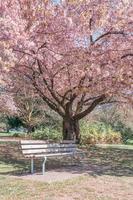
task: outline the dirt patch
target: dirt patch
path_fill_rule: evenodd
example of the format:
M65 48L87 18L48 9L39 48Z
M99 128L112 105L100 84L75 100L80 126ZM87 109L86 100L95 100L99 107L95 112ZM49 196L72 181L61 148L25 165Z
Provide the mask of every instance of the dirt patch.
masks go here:
M82 172L76 169L76 167L65 167L67 168L62 168L51 170L46 171L44 175L42 175L42 173L26 174L21 175L17 176L12 176L12 177L25 179L26 180L31 180L35 181L51 183L56 182L62 182L66 180L78 177L85 175L86 175L86 173L82 171Z

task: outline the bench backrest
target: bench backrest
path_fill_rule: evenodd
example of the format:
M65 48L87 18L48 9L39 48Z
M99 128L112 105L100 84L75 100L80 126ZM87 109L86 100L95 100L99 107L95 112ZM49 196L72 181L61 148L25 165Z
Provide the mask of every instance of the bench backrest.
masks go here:
M55 154L71 154L75 152L76 150L76 144L72 143L74 142L72 141L73 142L69 141L70 142L64 141L60 143L52 143L44 141L30 140L23 140L21 141L21 145L22 153L23 153L25 157L31 157L36 156L34 157L48 156Z

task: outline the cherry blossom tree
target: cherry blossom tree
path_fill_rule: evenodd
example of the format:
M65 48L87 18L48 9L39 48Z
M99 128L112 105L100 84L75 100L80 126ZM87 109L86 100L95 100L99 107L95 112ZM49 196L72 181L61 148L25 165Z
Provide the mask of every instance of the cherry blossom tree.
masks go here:
M14 73L18 74L28 80L30 84L47 105L61 116L63 120L63 139L75 139L79 141L80 137L79 126L79 120L92 112L95 107L105 103L120 101L125 102L127 98L131 100L132 90L133 82L132 84L133 68L132 64L133 58L133 24L132 20L133 14L133 4L132 0L81 0L77 1L67 0L58 1L42 0L6 0L1 3L0 12L1 10L1 41L0 45L2 58L1 65L6 67L9 71L13 69Z

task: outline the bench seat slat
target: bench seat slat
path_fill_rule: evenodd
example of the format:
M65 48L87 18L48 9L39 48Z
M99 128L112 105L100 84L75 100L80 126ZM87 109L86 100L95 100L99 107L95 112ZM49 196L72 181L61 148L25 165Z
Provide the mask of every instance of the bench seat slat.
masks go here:
M60 153L65 152L71 152L75 151L75 148L49 148L45 149L34 149L22 150L23 154L30 154L45 153L53 153L56 152L54 153L58 152L62 152Z
M53 143L48 141L40 140L21 140L21 142L20 140L21 144L53 144L51 145L56 144L58 143L54 143L53 141ZM65 140L59 143L60 144L67 144L67 145L71 144L75 144L74 141L69 140L71 141Z
M46 157L51 157L56 156L54 157L59 156L68 155L72 155L75 153L71 152L65 153L67 152L63 153L59 153L49 154L36 154L38 155L33 154L29 155L25 155L26 158L31 158L34 157L32 158Z
M44 148L42 149L49 148L73 148L77 146L74 144L22 144L21 147L23 149L39 149Z
M22 144L41 144L43 143L44 144L49 144L49 142L40 140L22 140L20 141L22 146Z

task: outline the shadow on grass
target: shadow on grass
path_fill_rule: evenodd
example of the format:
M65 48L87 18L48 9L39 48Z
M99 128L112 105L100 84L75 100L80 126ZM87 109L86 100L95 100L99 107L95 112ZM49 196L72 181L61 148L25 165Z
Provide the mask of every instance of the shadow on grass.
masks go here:
M0 175L24 175L30 173L30 159L25 159L21 151L19 142L5 141L7 142L0 142ZM48 160L47 165L48 169L53 169L60 168L62 164L61 163L59 159L53 158ZM35 159L34 162L35 171L38 172L38 171L41 172L42 170L42 159Z
M23 158L23 156L19 148L19 143L17 142L0 142L0 174L20 174L29 170L29 162Z
M106 175L113 176L117 176L119 177L124 176L129 177L133 177L133 150L129 149L110 148L95 147L91 147L89 148L88 148L85 156L83 157L85 158L80 158L78 162L78 159L75 164L77 165L75 166L68 166L67 163L67 159L64 160L66 160L66 164L64 168L60 169L55 170L57 171L64 172L70 172L74 174L88 174L94 176L94 177L99 176Z
M80 158L80 156L77 160L73 160L73 165L71 165L71 159L68 157L61 158L59 157L58 159L54 158L48 159L48 161L46 164L47 171L50 171L54 169L55 171L60 172L69 172L73 174L88 174L94 176L108 175L113 176L123 176L132 177L133 175L133 150L129 149L106 148L98 147L91 147L87 149L86 154L84 157ZM21 153L21 151L17 142L4 142L0 143L0 174L5 174L22 175L26 174L30 172L30 160L26 160ZM40 160L36 160L35 163L36 170L39 170L41 173L41 164Z
M132 177L133 175L133 150L129 149L120 149L116 147L114 148L109 147L105 148L99 147L92 147L88 149L88 154L86 158L84 160L84 164L90 168L92 175L104 175L121 176L125 176Z

